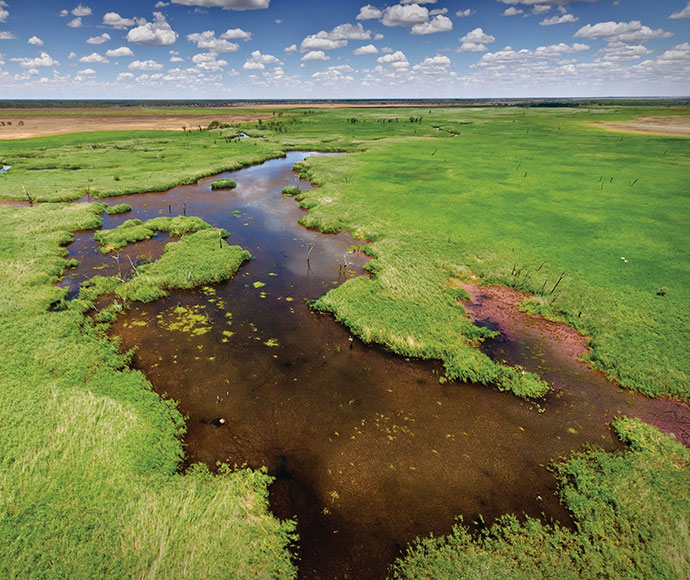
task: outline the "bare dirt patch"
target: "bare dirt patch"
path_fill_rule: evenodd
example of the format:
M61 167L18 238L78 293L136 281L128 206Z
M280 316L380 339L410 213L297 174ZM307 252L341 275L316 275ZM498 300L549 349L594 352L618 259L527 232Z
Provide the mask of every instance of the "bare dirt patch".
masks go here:
M632 121L620 122L609 122L593 123L597 126L609 130L626 132L630 133L653 134L677 136L690 136L690 116L654 116L650 117L642 116Z
M34 109L12 110L0 109L0 139L16 139L78 132L95 131L162 130L182 131L183 127L189 129L205 128L213 121L229 124L255 122L260 119L264 120L271 117L270 113L220 111L216 113L203 112L198 114L186 111L122 111L114 109L72 109L68 111L48 111L44 109Z

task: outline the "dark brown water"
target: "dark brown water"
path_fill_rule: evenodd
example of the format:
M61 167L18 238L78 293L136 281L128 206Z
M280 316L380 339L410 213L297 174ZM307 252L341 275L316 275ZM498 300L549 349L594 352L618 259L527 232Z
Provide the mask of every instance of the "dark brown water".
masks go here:
M361 275L365 260L348 235L326 235L304 229L296 223L303 210L279 192L285 185L309 186L295 177L290 167L305 154L292 152L285 158L229 174L239 185L231 192L210 192L210 179L159 194L144 194L111 200L132 204L133 213L105 219L108 228L133 217L144 218L187 212L231 232L230 241L250 250L254 258L229 282L194 292L176 292L156 303L136 306L112 327L125 349L139 347L133 363L146 372L157 391L176 399L189 422L185 440L188 462L265 465L276 480L271 489L271 505L278 518L298 518L300 575L304 578L383 578L395 557L416 536L447 533L458 514L468 522L490 522L507 511L570 523L569 515L555 498L555 481L546 468L551 459L562 457L590 441L612 450L617 446L606 424L616 412L662 414L669 410L657 402L622 391L599 376L554 355L537 337L500 340L489 348L493 354L538 370L559 389L540 414L531 404L484 386L438 383L442 368L434 362L411 361L362 344L328 316L312 313L305 303L351 276ZM69 249L82 263L65 283L74 287L81 277L116 272L130 263L122 252L119 264L97 251L89 234L82 234ZM127 250L133 261L140 255L153 258L163 249L163 236ZM673 409L690 416L684 406ZM305 260L313 243L310 264Z

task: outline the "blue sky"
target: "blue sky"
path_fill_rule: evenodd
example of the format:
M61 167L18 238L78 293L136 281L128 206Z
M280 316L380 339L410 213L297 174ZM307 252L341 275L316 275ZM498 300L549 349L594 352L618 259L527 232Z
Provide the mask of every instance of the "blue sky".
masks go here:
M309 0L84 0L80 2L56 0L0 0L0 98L413 98L608 96L690 96L690 2L686 0L427 0L388 2Z

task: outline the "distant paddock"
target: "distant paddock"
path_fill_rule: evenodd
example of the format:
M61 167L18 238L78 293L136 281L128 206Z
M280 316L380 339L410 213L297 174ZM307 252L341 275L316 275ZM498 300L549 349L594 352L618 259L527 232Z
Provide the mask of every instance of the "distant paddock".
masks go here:
M652 116L650 117L642 116L632 121L620 122L608 122L594 123L594 125L610 130L620 131L634 133L655 134L677 136L690 136L690 116Z
M15 139L90 131L168 130L198 129L199 126L206 128L211 122L216 120L222 123L238 123L255 122L260 119L264 120L272 117L270 113L219 110L216 114L207 110L202 112L166 110L144 110L138 111L124 110L114 109L81 109L59 110L33 109L0 109L0 139Z

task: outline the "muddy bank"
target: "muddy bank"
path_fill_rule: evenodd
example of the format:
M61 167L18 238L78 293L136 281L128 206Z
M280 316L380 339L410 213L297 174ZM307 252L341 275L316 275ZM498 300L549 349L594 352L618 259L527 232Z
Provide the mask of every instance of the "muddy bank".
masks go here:
M565 323L548 320L540 316L519 311L520 302L532 296L503 286L481 286L475 283L456 281L470 296L470 301L462 304L475 322L500 331L501 335L498 339L485 343L484 350L494 359L505 360L510 364L521 364L530 370L538 373L554 387L556 392L550 398L558 397L565 392L583 405L612 406L617 403L608 396L613 386L624 397L625 407L620 411L625 415L636 417L659 428L664 433L672 434L690 448L690 405L664 399L650 399L643 395L627 391L610 381L604 373L589 366L582 358L588 351L588 337L582 335ZM613 417L607 413L607 420Z

